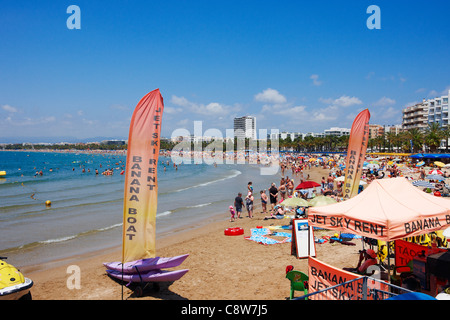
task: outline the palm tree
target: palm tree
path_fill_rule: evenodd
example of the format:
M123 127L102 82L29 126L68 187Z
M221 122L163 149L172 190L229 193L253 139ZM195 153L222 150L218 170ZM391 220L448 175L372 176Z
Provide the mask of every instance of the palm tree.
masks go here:
M446 126L441 128L442 136L442 137L445 141L446 151L448 150L448 141L450 137L450 127L448 126Z
M424 136L424 140L425 144L429 147L432 152L435 152L436 150L440 145L441 141L443 138L442 130L439 123L434 122L429 124L428 123L428 127L425 132Z
M422 149L423 144L424 140L423 137L423 133L417 128L413 128L407 131L405 137L409 140L407 141L411 141L413 145L413 152L416 152Z

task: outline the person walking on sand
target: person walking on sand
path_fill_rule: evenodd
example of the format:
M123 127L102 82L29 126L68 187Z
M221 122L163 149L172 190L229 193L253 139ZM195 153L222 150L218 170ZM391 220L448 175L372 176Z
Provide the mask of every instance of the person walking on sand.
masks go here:
M241 215L243 204L242 193L239 192L237 197L235 199L234 206L236 209L236 213L237 217L235 218L240 219L242 218Z
M268 198L265 192L265 190L261 190L260 192L261 196L261 200L262 208L263 209L262 213L266 213L267 207Z
M249 192L245 199L246 201L246 206L249 218L253 218L253 204L254 198L251 192Z
M293 195L294 187L294 180L289 178L288 176L287 179L286 185L287 189L287 192L288 196L292 196Z
M274 207L277 202L278 192L278 190L275 184L276 183L272 183L271 188L269 190L269 195L271 206L272 212L274 209Z

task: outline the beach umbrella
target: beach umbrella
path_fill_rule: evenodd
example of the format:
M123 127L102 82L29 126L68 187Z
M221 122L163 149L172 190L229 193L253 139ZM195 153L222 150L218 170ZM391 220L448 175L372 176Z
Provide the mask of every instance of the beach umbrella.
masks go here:
M450 227L448 228L443 231L443 235L447 238L450 238Z
M305 206L303 207L310 206L310 205L307 200L305 200L301 198L295 197L285 199L282 203L281 201L281 205L286 206L293 207L300 206Z
M370 162L367 166L367 168L375 169L379 169L379 164L371 163Z
M336 200L330 197L324 196L321 195L314 198L309 201L309 205L314 207L323 206L335 203L337 202Z
M435 161L434 164L440 167L444 167L445 165L445 164L439 161Z
M419 180L415 181L413 181L412 184L413 185L417 187L430 188L434 188L435 186L434 184L427 181Z
M427 175L426 178L426 179L433 180L442 180L446 179L442 176L437 174L429 174L431 175Z
M321 186L320 184L313 181L305 181L301 183L294 189L296 190L303 189L307 189L316 187L320 187Z
M443 166L445 168L446 168L450 167L450 163L448 163Z
M335 177L334 181L341 181L341 182L345 181L345 176L341 176L336 178Z
M429 171L429 174L432 175L442 175L443 173L442 171L438 169L436 169Z
M422 166L426 163L424 161L421 161L415 165L418 167Z

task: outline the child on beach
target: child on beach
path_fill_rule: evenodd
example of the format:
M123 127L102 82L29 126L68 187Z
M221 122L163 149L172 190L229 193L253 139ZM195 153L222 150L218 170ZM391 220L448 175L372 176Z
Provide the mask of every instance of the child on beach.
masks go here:
M235 220L235 211L233 206L231 206L229 207L231 216L230 222L234 222Z

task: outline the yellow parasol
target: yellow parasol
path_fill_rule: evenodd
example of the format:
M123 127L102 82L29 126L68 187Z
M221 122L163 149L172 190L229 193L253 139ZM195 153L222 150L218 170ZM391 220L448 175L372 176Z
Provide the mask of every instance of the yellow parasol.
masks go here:
M445 166L445 164L439 161L435 161L434 164L437 166L441 167Z

